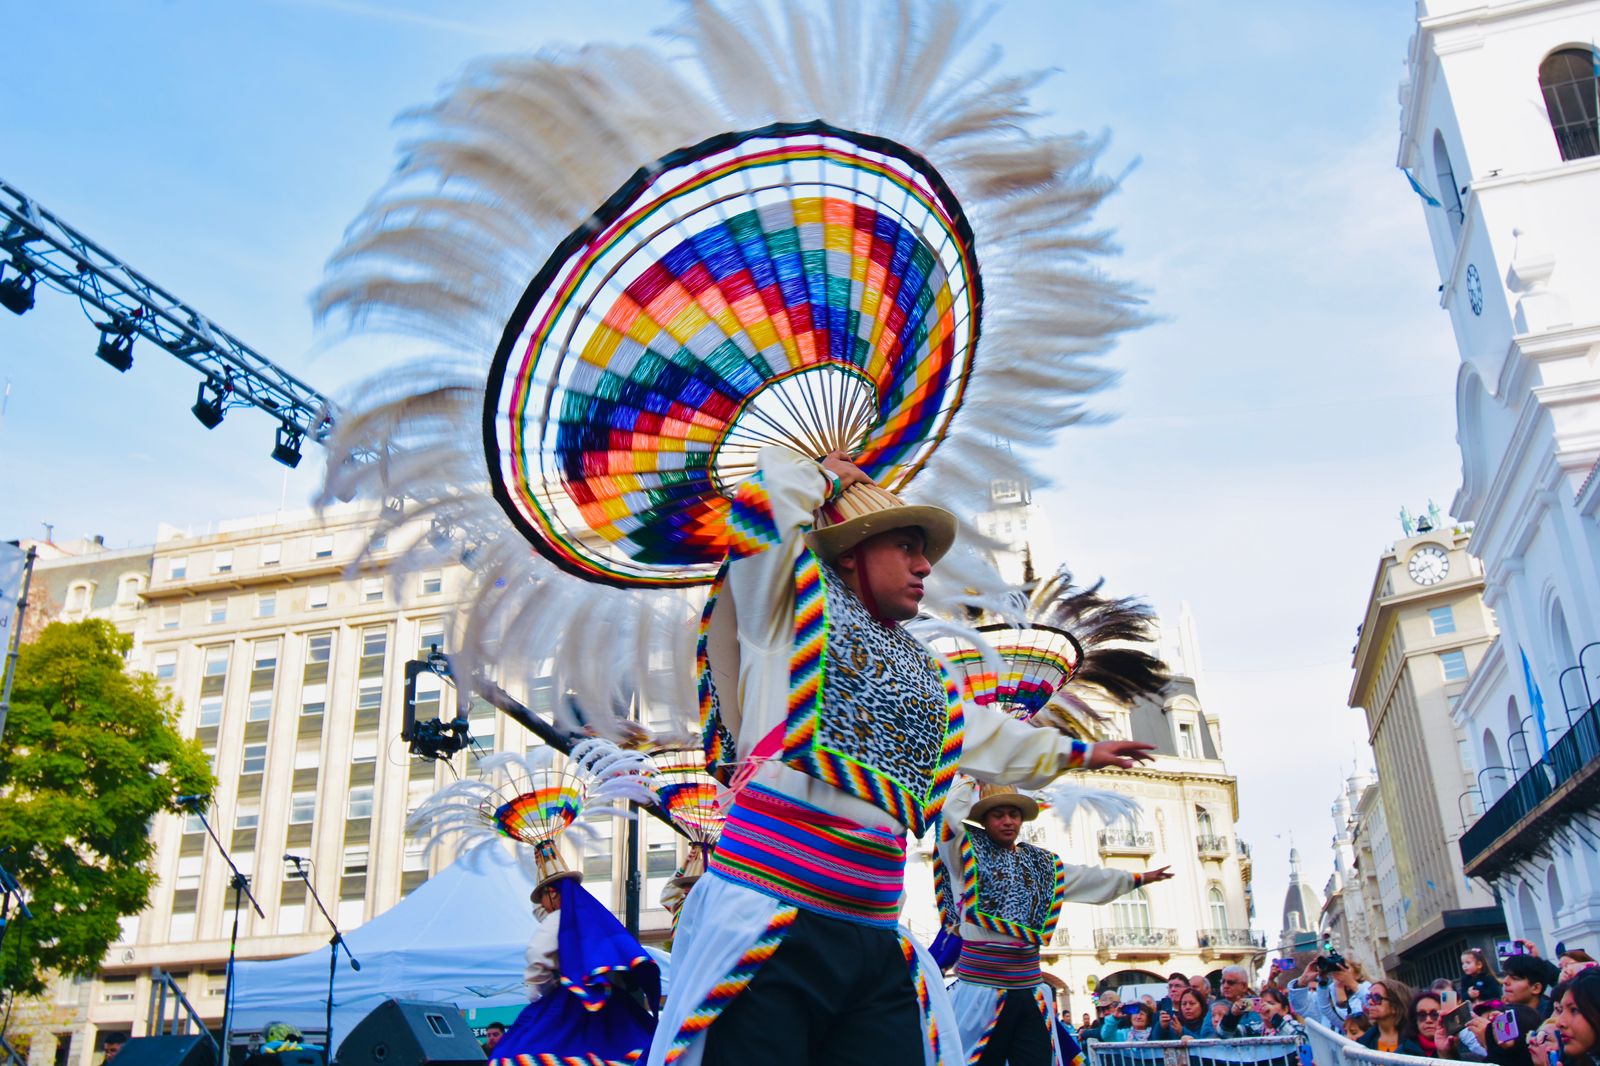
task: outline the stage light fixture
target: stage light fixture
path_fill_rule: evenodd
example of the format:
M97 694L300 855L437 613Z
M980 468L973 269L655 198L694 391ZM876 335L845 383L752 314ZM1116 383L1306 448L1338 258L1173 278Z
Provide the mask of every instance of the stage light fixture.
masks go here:
M103 361L123 374L130 369L133 362L131 351L134 340L133 333L102 329L96 355Z
M271 454L273 459L290 468L297 467L301 459L302 434L288 424L283 424L276 430L276 442Z
M17 315L22 315L34 306L35 298L34 291L38 280L33 275L19 272L16 276L4 281L0 281L0 304Z
M197 420L207 429L214 429L224 418L224 399L231 389L208 378L200 383L196 401L191 410Z

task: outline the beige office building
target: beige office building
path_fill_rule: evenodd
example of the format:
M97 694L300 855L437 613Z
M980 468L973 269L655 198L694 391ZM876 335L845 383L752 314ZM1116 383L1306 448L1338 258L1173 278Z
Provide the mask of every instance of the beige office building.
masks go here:
M105 617L136 638L129 666L154 673L181 703L181 731L198 739L212 759L219 785L207 816L250 881L266 917L241 914L239 957L256 960L325 950L329 929L281 859L289 851L312 859L316 890L346 931L392 906L448 860L440 853L431 864L403 832L404 817L455 775L469 772L477 753L456 755L453 768L410 758L398 737L403 715L404 664L437 644L448 651L454 604L468 575L458 564L400 573L389 565L421 530L400 530L368 557L361 555L377 524L374 509L336 506L320 519L309 513L227 522L202 535L163 528L153 546L113 552L94 542L41 546L35 581L35 619ZM65 982L33 1011L37 1026L28 1060L36 1066L88 1066L105 1032L144 1033L155 967L169 972L208 1024L220 1025L225 963L233 913L229 872L194 817L161 816L153 826L159 882L145 911L127 920L97 982ZM680 856L671 831L646 819L640 849L644 875L642 939L663 939L669 916L655 905ZM622 849L605 837L582 858L587 887L622 911ZM471 712L471 732L484 750L523 750L539 742L522 727L484 705ZM419 717L454 716L454 691L434 676L418 679ZM551 691L513 692L537 710L550 709Z
M1365 710L1377 771L1377 786L1387 847L1393 855L1394 884L1380 886L1388 953L1380 960L1387 973L1416 986L1459 972L1458 955L1468 946L1487 946L1505 927L1490 891L1464 876L1458 843L1477 782L1465 737L1450 713L1495 635L1493 618L1484 603L1482 566L1468 552L1469 530L1446 524L1414 531L1381 556L1354 655L1355 676L1349 696L1349 706Z

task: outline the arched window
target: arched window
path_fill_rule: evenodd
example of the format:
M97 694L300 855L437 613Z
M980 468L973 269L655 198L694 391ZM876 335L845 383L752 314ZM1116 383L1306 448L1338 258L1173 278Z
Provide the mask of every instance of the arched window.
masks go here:
M1560 883L1557 866L1553 861L1547 872L1547 896L1551 909L1553 917L1559 914L1564 908L1564 893Z
M1523 882L1519 887L1517 895L1521 928L1520 937L1528 940L1537 945L1544 945L1546 941L1532 892L1527 883Z
M1116 928L1123 931L1138 932L1148 932L1151 928L1151 918L1149 900L1145 890L1140 888L1116 898L1113 904L1113 915Z
M1228 911L1224 895L1220 887L1214 884L1208 890L1208 900L1211 928L1215 930L1223 930L1229 928Z
M1208 811L1203 808L1197 808L1197 831L1199 836L1215 836L1213 820Z
M1597 106L1597 83L1595 54L1591 49L1569 48L1551 53L1540 66L1539 79L1552 128L1562 160L1571 160L1600 155L1600 110Z
M1506 712L1508 733L1508 741L1507 750L1511 768L1516 771L1519 767L1517 760L1520 753L1521 759L1520 768L1525 769L1531 767L1530 745L1528 734L1522 727L1519 709L1515 697L1511 695L1508 699ZM1531 718L1528 723L1529 728L1536 728L1536 724Z
M1478 776L1484 792L1483 803L1486 808L1494 803L1506 791L1507 785L1505 770L1494 769L1505 765L1500 748L1492 731L1486 728L1483 733L1484 765Z
M1441 131L1435 131L1433 142L1434 166L1439 187L1438 196L1449 220L1452 237L1458 239L1464 222L1464 210L1459 190L1459 183L1455 175Z
M1556 598L1552 603L1550 618L1550 641L1556 667L1559 671L1577 663L1570 632L1560 600Z

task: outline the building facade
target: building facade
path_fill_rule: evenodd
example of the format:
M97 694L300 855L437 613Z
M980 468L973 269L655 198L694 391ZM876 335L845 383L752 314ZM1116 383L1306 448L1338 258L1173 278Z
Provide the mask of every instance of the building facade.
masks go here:
M1600 248L1593 239L1594 204L1600 196L1600 124L1596 106L1600 1L1422 0L1402 88L1400 161L1438 204L1424 207L1428 235L1439 267L1441 298L1462 356L1456 393L1463 482L1451 509L1474 527L1472 551L1484 562L1486 599L1500 626L1454 710L1483 775L1483 816L1461 842L1469 875L1495 884L1513 932L1549 946L1562 939L1594 942L1600 926L1600 851L1573 827L1590 810L1595 790L1587 786L1600 741L1600 469Z
M540 741L484 703L468 709L475 747L444 764L411 758L398 738L404 709L404 664L451 647L453 613L468 576L458 564L402 572L390 564L421 530L396 530L366 553L379 516L371 509L347 505L326 512L223 523L203 536L166 529L153 546L113 553L94 543L42 547L34 584L40 615L70 621L106 617L135 638L128 667L153 673L178 701L181 732L198 739L211 759L219 786L206 815L250 883L266 917L244 908L240 916L240 959L276 958L325 948L330 930L281 856L292 852L310 858L316 891L345 931L392 906L449 860L442 850L430 858L404 832L405 817L434 792L493 751L532 749ZM229 872L196 817L160 816L153 825L159 883L145 911L127 920L96 982L63 982L45 1039L32 1041L34 1066L88 1065L107 1032L144 1032L154 967L169 972L209 1026L221 1022L225 964L234 911ZM660 941L670 926L659 895L680 860L677 836L646 818L641 821L642 940ZM619 824L609 824L581 858L587 887L621 914L624 882ZM455 690L435 676L423 674L416 685L419 718L454 717ZM507 688L537 712L553 709L552 690L512 685ZM74 1004L68 1021L58 1003Z
M1363 795L1370 789L1376 792L1371 775L1357 771L1348 778L1331 811L1334 828L1332 843L1334 868L1327 883L1319 924L1323 943L1329 943L1348 960L1359 963L1367 974L1374 976L1382 972L1381 959L1388 949L1385 945L1381 950L1374 934L1368 899L1369 883L1362 865L1364 857L1358 847L1359 818L1358 811ZM1376 860L1368 858L1367 862L1376 867Z
M1321 942L1320 922L1324 906L1314 888L1303 881L1298 849L1291 847L1289 883L1287 888L1277 949L1280 956L1291 957L1317 950Z
M1483 578L1477 559L1467 552L1470 533L1460 525L1434 528L1425 520L1380 558L1355 651L1349 705L1364 711L1377 770L1377 786L1396 882L1383 897L1390 951L1381 961L1386 972L1414 986L1457 973L1457 957L1466 946L1482 946L1504 931L1491 891L1465 878L1457 843L1465 827L1464 804L1476 785L1467 739L1452 718L1452 709L1495 637L1493 620L1483 601Z

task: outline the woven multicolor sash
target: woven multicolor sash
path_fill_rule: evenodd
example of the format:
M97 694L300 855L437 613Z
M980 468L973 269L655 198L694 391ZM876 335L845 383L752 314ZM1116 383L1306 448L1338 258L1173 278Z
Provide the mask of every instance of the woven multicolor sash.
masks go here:
M1041 982L1040 951L1037 945L967 940L963 942L955 971L956 977L973 983L1001 989L1028 989L1036 986Z
M728 815L719 843L708 864L711 873L795 906L849 921L895 929L906 866L904 836L886 829L870 829L752 783L742 790Z

